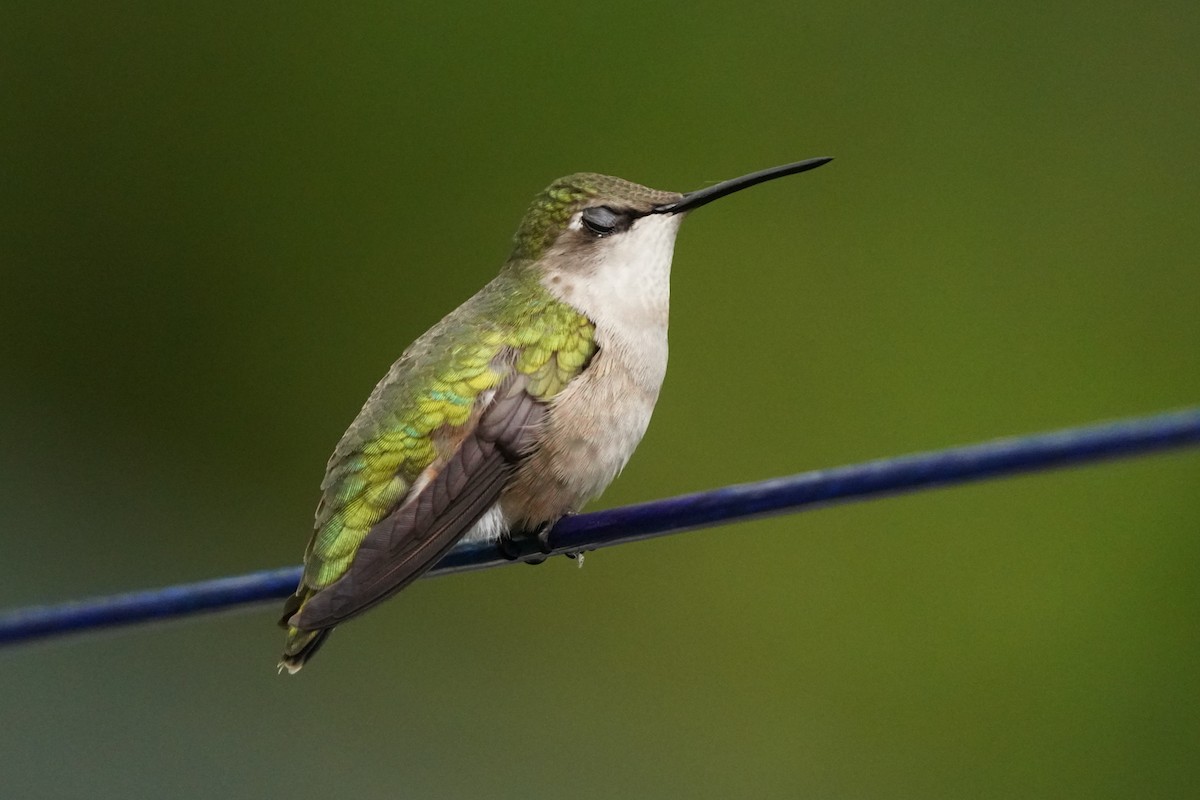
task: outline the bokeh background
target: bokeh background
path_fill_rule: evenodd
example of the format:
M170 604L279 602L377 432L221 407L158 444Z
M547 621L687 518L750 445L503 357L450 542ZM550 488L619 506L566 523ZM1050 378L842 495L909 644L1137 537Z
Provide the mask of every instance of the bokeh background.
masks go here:
M833 165L731 197L689 218L675 252L671 371L643 447L598 508L887 455L1194 404L1200 399L1200 7L1195 3L691 3L520 4L4 3L0 10L0 504L0 606L53 601L297 563L327 455L373 385L409 341L491 278L529 199L557 175L588 169L682 191L799 157L836 155ZM565 560L424 582L341 631L298 678L276 677L276 606L0 652L0 781L11 798L1195 797L1200 790L1200 455L1186 452L775 518L595 553L581 571Z

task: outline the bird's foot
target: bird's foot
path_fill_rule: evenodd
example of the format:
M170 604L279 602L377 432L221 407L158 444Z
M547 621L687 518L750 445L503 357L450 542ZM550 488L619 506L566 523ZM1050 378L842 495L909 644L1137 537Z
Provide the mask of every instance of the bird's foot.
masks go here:
M537 541L542 553L548 556L554 554L554 549L551 544L549 538L550 532L554 526L554 523L545 523L538 531L536 535ZM584 551L569 551L562 554L567 557L577 562L578 567L582 568L584 561ZM575 512L570 512L565 516L571 516Z
M501 535L497 541L497 547L503 557L511 561L519 560L529 564L541 564L550 556L556 554L550 539L550 534L555 522L546 522L531 530L513 530ZM582 566L583 560L583 551L563 553ZM542 557L537 557L534 553L540 553Z
M522 550L510 532L502 532L496 541L496 547L502 557L510 561L516 561L521 559L522 554Z
M497 541L497 548L505 559L512 561L522 561L528 564L535 565L543 563L550 552L546 549L545 538L545 532L551 527L548 523L540 526L534 531L515 530L502 533ZM543 553L542 557L530 557L535 552Z

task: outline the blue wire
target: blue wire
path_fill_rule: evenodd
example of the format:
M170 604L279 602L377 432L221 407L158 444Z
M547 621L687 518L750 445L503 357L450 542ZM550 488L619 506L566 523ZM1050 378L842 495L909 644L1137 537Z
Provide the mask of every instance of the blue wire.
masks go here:
M1200 444L1200 409L1196 408L869 462L740 485L561 519L547 537L553 553L570 553L631 542L727 522L849 500L953 484ZM292 592L300 577L301 567L291 567L55 605L19 608L0 614L0 646L69 633L186 616L241 605L283 598ZM488 544L456 546L429 574L449 574L512 563ZM532 541L525 541L521 559L531 560L545 556Z

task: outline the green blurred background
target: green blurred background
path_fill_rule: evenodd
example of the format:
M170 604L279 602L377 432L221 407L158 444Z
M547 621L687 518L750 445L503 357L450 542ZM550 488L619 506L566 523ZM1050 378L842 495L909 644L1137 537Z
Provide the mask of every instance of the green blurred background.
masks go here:
M0 11L0 272L1 606L66 599L297 563L306 539L327 453L402 347L492 276L529 199L557 175L590 169L680 191L805 156L836 155L833 165L738 195L692 216L676 247L671 367L653 424L635 459L599 505L609 506L875 457L1193 404L1200 400L1200 5L1119 3L536 4L462 9L450 4L5 3ZM595 553L582 571L565 561L423 582L342 631L297 679L276 677L277 607L0 651L0 772L5 798L1195 797L1200 790L1200 454L1185 452L766 520Z

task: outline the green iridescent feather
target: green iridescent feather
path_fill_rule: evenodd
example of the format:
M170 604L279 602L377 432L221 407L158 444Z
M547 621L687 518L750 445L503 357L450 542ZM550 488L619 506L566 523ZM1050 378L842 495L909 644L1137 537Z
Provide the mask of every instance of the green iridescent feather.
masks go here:
M438 450L437 440L454 440L453 429L469 424L476 401L483 391L497 387L511 368L530 377L527 391L539 400L549 400L580 372L595 351L593 324L577 311L551 297L537 281L513 272L505 272L489 286L413 343L376 389L337 447L328 466L314 534L306 555L304 584L314 591L326 587L344 574L365 534L402 501L420 474L435 461L450 456ZM516 354L510 363L497 357L507 350Z
M616 195L650 204L678 198L676 194L654 190L619 178L591 173L577 173L557 180L536 197L529 208L514 238L515 247L512 257L514 261L532 261L540 258L565 227L571 216L591 198L600 195Z

